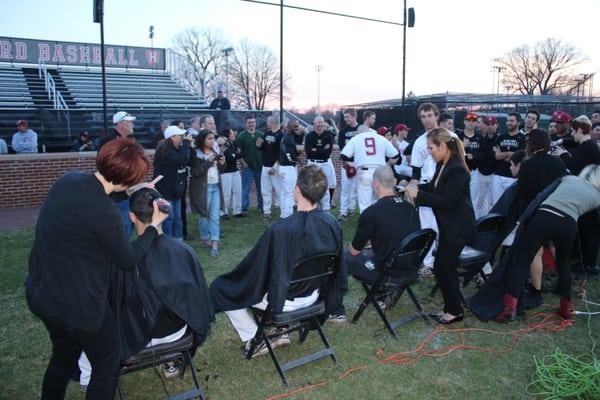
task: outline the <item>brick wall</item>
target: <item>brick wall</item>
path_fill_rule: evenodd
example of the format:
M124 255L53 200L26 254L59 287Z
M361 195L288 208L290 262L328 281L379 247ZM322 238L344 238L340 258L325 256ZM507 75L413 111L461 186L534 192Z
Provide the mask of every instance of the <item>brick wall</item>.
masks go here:
M83 153L52 153L30 154L0 155L0 208L16 208L41 206L52 184L64 173L75 170L89 172L95 172L95 160L96 152L87 152ZM332 153L339 185L340 181L339 170L339 151L336 145ZM152 163L154 151L150 150L146 152ZM301 155L301 163L304 164L304 157Z

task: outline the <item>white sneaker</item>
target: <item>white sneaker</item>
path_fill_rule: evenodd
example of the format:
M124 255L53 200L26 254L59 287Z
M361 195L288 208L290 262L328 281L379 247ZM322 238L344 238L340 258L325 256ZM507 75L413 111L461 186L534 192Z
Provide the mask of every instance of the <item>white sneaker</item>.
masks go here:
M251 358L253 358L264 355L268 353L268 349L264 340L260 342L262 343L256 345L253 352L251 356ZM245 344L241 346L241 351L243 356L246 357L251 347L251 345L254 339L249 339Z
M180 375L180 371L179 367L175 361L170 361L163 364L162 365L163 370L163 374L166 379L171 379L176 377Z
M287 346L291 344L290 336L286 333L271 340L271 344L273 348L278 347ZM271 335L275 334L284 330L284 328L272 328L270 332L269 331L269 335Z
M346 315L341 314L339 315L329 315L327 321L336 324L345 324L347 320L347 319Z

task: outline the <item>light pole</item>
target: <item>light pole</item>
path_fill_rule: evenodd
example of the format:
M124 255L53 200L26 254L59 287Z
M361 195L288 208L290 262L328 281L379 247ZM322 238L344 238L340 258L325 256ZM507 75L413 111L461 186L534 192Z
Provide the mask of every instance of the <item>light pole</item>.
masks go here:
M230 54L230 53L234 52L234 48L233 47L229 47L221 50L225 57L226 63L226 72L225 70L226 78L226 95L228 99L229 97L229 75L228 58Z
M149 38L151 41L151 52L154 53L153 43L154 33L154 27L152 24L149 28ZM154 65L152 69L154 74L156 71L155 66Z
M317 73L317 109L319 113L320 111L320 74L323 69L322 65L317 65L315 69Z

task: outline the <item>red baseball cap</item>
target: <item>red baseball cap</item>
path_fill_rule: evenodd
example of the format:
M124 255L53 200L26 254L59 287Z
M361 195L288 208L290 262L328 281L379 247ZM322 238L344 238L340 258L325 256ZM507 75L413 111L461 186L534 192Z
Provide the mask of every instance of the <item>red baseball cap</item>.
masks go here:
M385 136L389 131L390 130L386 127L382 126L377 129L377 133L382 136Z
M468 112L465 117L464 120L475 121L477 120L478 116L475 112Z
M563 123L567 123L571 121L572 119L571 115L567 112L558 110L558 111L553 112L551 119L552 122Z
M398 123L394 128L394 133L396 133L400 131L407 131L407 132L411 130L408 126L402 123Z
M498 119L494 116L485 116L487 117L483 117L482 122L486 125L494 125L498 123L497 120Z

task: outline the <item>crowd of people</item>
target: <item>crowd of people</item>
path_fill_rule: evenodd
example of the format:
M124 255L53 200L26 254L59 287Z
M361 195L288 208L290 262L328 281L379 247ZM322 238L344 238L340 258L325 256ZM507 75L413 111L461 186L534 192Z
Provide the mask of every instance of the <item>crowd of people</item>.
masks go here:
M561 110L552 115L551 132L538 127L540 112L528 110L521 129L521 114L509 113L506 122L507 133L498 135L498 119L469 112L464 117L464 131L455 131L453 118L430 103L422 103L416 112L425 130L408 142L409 127L402 123L376 129L376 113L364 111L359 125L356 109L343 109L343 128L317 115L310 130L302 129L298 120L281 122L270 116L265 133L258 129L254 115L246 116L244 130L217 132L214 119L209 115L194 117L187 128L182 120L168 124L154 154L154 181L142 184L151 163L132 137L135 118L122 110L113 116L114 127L98 145L95 174L72 172L63 175L52 187L40 212L30 256L26 292L29 309L44 322L52 343L52 355L43 381L42 398L62 398L78 361L89 399L113 398L119 361L149 345L177 339L189 331L199 346L206 338L215 312L225 312L239 336L244 357L255 357L269 352L265 340L256 344L257 325L248 307L267 308L269 312L291 311L324 300L330 323L346 323L344 295L348 287L348 274L365 281L374 281L382 265L394 254L403 238L421 228L432 228L436 233L436 243L423 262L422 275L433 274L443 296L443 310L429 315L440 324L458 323L465 318L457 272L461 251L477 239L476 219L507 203L511 221L504 244L508 249L469 305L477 318L502 322L515 320L518 308L542 293L543 249L553 254L558 274L559 316L571 319L571 255L574 251L580 260L579 268L590 276L600 273L597 263L600 244L600 147L596 122L583 115L576 118ZM196 254L185 242L187 200L199 219L199 240L212 257L220 254L220 221L247 216L254 183L257 207L268 227L242 261L207 285ZM336 254L341 261L329 286L288 296L293 266L301 259L322 254ZM336 142L340 148L340 203L337 218L332 215L337 179L331 152ZM360 213L351 244L344 250L341 225L355 212ZM271 347L290 345L289 336L280 335ZM177 364L164 365L165 377L177 374ZM489 313L489 298L499 295L496 306ZM274 222L273 207L280 207L280 218ZM306 165L302 166L298 155L305 153ZM129 241L135 228L136 240Z

